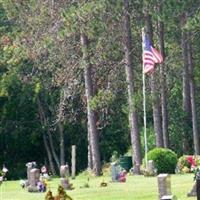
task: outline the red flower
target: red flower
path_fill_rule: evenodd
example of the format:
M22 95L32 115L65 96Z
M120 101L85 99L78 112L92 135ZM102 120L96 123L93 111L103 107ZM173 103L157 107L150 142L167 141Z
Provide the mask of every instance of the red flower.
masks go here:
M187 157L187 160L191 166L196 166L196 164L195 160L192 155L191 155Z

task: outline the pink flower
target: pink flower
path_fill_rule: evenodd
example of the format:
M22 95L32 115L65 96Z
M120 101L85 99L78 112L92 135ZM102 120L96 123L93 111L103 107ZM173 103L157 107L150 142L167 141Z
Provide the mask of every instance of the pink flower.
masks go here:
M191 167L195 167L196 165L196 163L192 155L191 155L187 157L187 160L191 166Z

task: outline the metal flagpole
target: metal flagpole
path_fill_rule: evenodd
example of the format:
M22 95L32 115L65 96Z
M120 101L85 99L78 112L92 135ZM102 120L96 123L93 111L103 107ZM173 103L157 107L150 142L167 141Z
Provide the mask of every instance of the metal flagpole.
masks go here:
M145 167L147 170L147 154L148 150L147 141L146 124L146 94L145 92L146 88L145 79L144 66L145 68L144 63L144 58L143 60L143 74L142 72L143 76L142 74L143 86L143 113L144 129L144 138L145 154ZM145 32L143 27L142 32L142 36L143 52L144 50L144 42Z

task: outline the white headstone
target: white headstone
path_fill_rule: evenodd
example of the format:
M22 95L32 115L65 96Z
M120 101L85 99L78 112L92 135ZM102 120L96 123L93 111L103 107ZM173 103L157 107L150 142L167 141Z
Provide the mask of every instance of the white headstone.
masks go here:
M60 168L60 176L63 178L67 177L68 175L69 177L69 169L68 165L61 165Z
M71 168L72 172L71 170L71 176L74 180L76 172L76 146L74 145L72 145L72 157L71 161L72 167L71 165L72 169Z

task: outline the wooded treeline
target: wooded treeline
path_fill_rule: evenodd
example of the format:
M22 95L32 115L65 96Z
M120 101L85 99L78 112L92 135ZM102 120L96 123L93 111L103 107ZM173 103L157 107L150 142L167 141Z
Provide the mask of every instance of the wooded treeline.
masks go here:
M136 172L140 172L139 167L144 156L142 74L142 28L144 27L154 45L162 54L164 58L164 64L156 65L156 69L153 74L146 76L147 125L148 145L149 150L155 147L165 147L174 150L179 156L183 154L199 154L200 148L199 144L200 100L199 90L200 80L200 73L198 69L200 60L200 37L200 2L196 0L177 1L173 0L72 0L0 0L0 7L0 120L0 148L1 152L0 163L5 163L10 169L10 178L16 178L23 177L25 172L25 163L33 160L40 164L46 164L53 174L57 173L60 165L70 161L71 151L71 145L77 145L77 167L79 171L89 167L96 175L100 175L102 164L108 161L116 150L120 156L131 151Z

